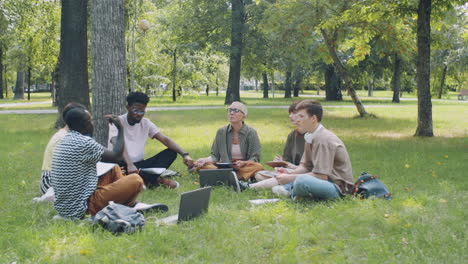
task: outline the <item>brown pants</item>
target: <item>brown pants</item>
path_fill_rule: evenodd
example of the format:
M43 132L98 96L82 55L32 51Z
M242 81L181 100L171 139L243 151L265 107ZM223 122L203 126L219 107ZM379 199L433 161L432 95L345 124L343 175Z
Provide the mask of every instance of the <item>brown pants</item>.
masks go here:
M241 168L239 168L235 169L238 179L247 181L247 180L253 176L254 176L257 171L263 170L263 168L261 164L256 162L250 161L246 164L246 165ZM200 169L217 169L217 167L212 163L207 163Z
M106 206L108 205L109 201L113 201L119 204L130 206L134 205L137 197L141 190L143 185L143 179L137 174L133 174L126 176L123 175L120 168L117 164L112 170L101 176L99 178L96 191L91 195L88 201L88 208L87 213L94 215Z

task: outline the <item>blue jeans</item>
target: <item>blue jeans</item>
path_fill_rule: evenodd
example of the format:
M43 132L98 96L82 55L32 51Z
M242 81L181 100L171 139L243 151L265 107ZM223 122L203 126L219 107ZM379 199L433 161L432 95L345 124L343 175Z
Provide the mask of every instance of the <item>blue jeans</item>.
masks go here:
M302 197L307 197L320 200L332 200L341 197L341 195L335 184L331 182L324 180L308 175L299 175L295 180L293 184L292 195L294 198L295 196Z

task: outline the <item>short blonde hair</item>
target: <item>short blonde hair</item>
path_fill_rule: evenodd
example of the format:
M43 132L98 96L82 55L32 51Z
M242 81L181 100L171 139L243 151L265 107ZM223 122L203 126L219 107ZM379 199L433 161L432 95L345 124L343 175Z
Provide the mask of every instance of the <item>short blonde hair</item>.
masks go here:
M240 110L246 117L247 115L247 108L243 103L236 101L232 103L229 107L230 108L236 108Z

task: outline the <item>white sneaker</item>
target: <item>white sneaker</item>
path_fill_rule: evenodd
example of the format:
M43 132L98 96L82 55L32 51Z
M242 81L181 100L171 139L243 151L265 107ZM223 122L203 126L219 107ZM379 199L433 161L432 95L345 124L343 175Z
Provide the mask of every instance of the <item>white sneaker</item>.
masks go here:
M290 196L290 192L285 189L282 185L277 185L279 186L275 186L272 188L272 192L277 195L280 196Z

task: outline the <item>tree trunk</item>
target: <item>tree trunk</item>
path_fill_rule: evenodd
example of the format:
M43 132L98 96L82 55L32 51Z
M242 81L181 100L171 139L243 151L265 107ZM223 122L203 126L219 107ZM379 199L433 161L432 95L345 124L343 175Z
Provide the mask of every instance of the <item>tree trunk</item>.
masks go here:
M285 94L284 98L291 98L291 84L292 82L291 77L292 75L290 71L288 71L286 72L285 87Z
M209 84L206 84L206 88L205 93L206 91L206 96L209 96Z
M52 75L52 83L51 87L52 95L53 106L57 107L58 106L57 99L58 89L60 89L59 80L59 66L58 61Z
M329 38L325 30L321 29L321 32L331 56L338 71L345 84L345 87L352 99L361 117L365 117L370 115L366 111L364 106L361 101L357 95L355 89L352 87L354 86L352 81L347 70L344 66L341 61L337 56L334 44Z
M231 36L230 59L229 74L228 81L228 85L226 93L225 104L228 105L235 101L240 101L240 81L241 63L243 43L243 33L245 12L244 5L242 0L231 0L232 10L232 23Z
M5 98L8 98L8 94L9 90L7 78L7 67L8 66L4 65L4 74L3 72L4 78L4 86L5 94Z
M295 71L293 76L294 76L293 94L293 97L298 97L299 95L300 85L303 79L303 77L302 70L300 69Z
M87 25L87 0L62 0L61 15L61 26L60 49L58 62L59 66L57 88L57 97L58 115L56 123L56 127L60 127L63 125L62 114L63 107L70 102L77 102L82 104L89 109L90 106L88 76Z
M445 83L446 76L448 68L447 64L444 64L444 67L442 73L441 81L438 93L438 99L441 99L443 92L443 90Z
M126 78L126 60L125 41L124 18L124 0L91 0L91 18L92 72L93 94L93 117L95 124L95 137L98 142L107 146L108 130L108 122L104 119L104 115L109 114L118 115L125 112Z
M27 78L27 97L28 101L30 101L31 87L31 67L28 67Z
M24 89L25 73L23 72L17 72L16 85L15 83L14 98L15 100L24 99Z
M4 78L3 73L4 69L3 64L3 49L1 45L0 46L0 99L4 99L3 90L4 92ZM7 89L5 86L5 90Z
M342 101L341 85L342 81L338 74L336 73L335 68L333 65L326 65L325 72L324 70L325 84L326 100L329 101Z
M418 123L415 136L426 137L430 137L434 136L433 132L432 115L432 108L430 88L430 50L431 52L430 44L431 40L430 36L431 30L430 22L431 8L431 0L419 0L417 26L417 42L418 52L416 73L418 97Z
M367 84L368 82L368 97L372 97L373 96L374 84L374 78L371 74L371 77L370 75Z
M268 77L266 72L264 72L262 73L263 81L263 98L269 98L268 91L269 90Z
M216 85L216 96L220 95L219 94L219 79L218 81L219 77L218 79L219 76L219 72L217 72L216 75L216 83L215 81Z
M175 48L173 52L173 71L172 73L173 77L172 84L173 82L172 97L172 101L175 102L176 100L176 90L177 66L177 49Z
M400 56L397 55L399 54L395 54L394 57L395 61L394 62L394 69L392 81L391 80L392 84L393 95L392 102L395 103L399 103L400 101L400 95L401 85L400 81L401 73L401 60Z

